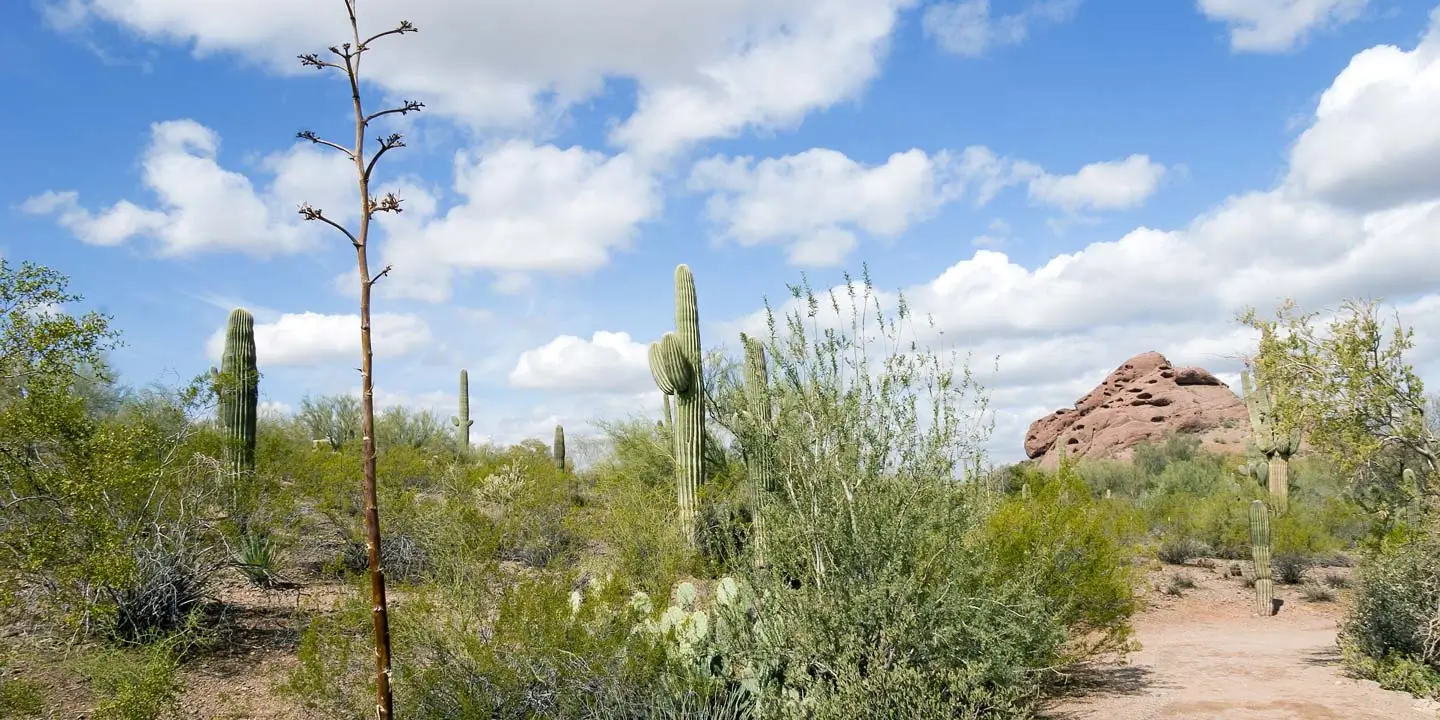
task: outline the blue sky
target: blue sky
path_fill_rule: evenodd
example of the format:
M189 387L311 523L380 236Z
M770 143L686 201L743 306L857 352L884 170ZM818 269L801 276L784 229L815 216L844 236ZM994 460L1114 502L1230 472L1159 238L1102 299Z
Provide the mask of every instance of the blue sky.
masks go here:
M1073 401L1129 356L1152 349L1231 379L1250 340L1231 320L1236 309L1292 296L1317 309L1361 293L1391 300L1422 338L1415 360L1433 378L1440 293L1433 257L1440 209L1440 30L1431 31L1434 3L1397 0L1213 0L1121 3L1114 0L435 0L362 0L361 29L374 32L407 18L422 32L379 43L364 66L372 108L407 97L428 107L397 125L411 145L382 160L379 183L406 196L408 213L385 221L371 254L396 266L376 298L379 399L453 412L457 369L468 368L477 435L507 441L659 406L644 364L644 346L671 326L672 267L686 261L696 272L707 345L723 342L803 272L824 287L867 262L880 288L904 291L977 357L1000 356L998 374L985 373L997 412L993 459L1016 460L1027 423ZM128 344L113 357L129 383L186 379L214 362L214 334L232 305L255 311L265 399L283 410L312 395L357 389L354 254L341 236L301 222L294 208L308 201L336 215L355 204L343 157L294 139L301 128L344 142L351 129L342 77L299 68L295 57L345 39L340 0L29 0L0 30L0 81L24 107L6 115L9 172L0 175L5 257L43 262L69 274L90 305L113 314Z

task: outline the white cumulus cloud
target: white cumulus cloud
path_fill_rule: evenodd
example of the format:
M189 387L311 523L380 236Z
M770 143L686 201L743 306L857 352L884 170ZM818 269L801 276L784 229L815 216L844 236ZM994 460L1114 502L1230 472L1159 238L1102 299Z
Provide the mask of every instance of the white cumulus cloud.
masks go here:
M326 314L305 312L283 314L273 321L254 323L257 360L261 368L283 366L308 366L336 362L353 362L357 367L359 362L359 316L354 314ZM373 348L376 357L400 357L419 350L432 342L431 330L425 320L415 315L390 313L374 313L372 317ZM223 352L226 328L220 327L207 341L207 351L212 361L218 362Z
M1093 163L1082 167L1076 174L1059 176L1046 174L1031 180L1029 184L1029 196L1040 201L1072 212L1085 209L1102 210L1117 210L1133 208L1141 204L1157 190L1167 168L1144 155L1133 154L1123 160Z
M1367 8L1368 0L1198 0L1198 9L1209 19L1225 23L1229 27L1231 49L1237 52L1282 52L1290 50L1303 43L1309 35L1318 29L1343 25L1356 19Z
M647 386L653 387L648 366L647 345L632 340L628 333L596 331L589 340L571 335L560 335L545 345L522 352L509 376L511 386L522 388L606 394L643 392Z
M362 31L375 32L406 18L421 30L421 35L389 38L375 48L385 59L367 66L366 74L390 95L423 99L432 110L480 127L545 128L563 111L600 93L610 78L632 78L639 84L639 109L614 129L613 141L648 156L665 155L699 140L732 136L748 127L780 127L798 122L808 113L854 97L876 75L900 12L918 0L496 0L479 4L446 0L369 0L360 7ZM151 40L190 46L198 56L231 51L279 72L301 73L296 54L323 51L346 36L345 17L338 3L280 0L42 0L55 27L74 30L94 21L113 24Z
M629 154L610 155L578 147L566 148L514 140L482 154L460 153L455 157L453 190L460 202L437 214L435 201L421 188L404 190L410 208L391 223L382 256L396 268L384 291L435 301L447 299L451 275L482 270L501 273L501 289L524 287L523 272L589 272L607 264L613 252L629 248L638 224L657 216L663 205L654 177Z
M57 222L87 244L117 246L139 237L155 240L162 255L185 256L210 251L229 251L264 257L296 252L312 246L318 228L306 224L295 211L299 202L335 198L353 171L343 158L303 144L266 158L264 164L274 177L268 187L257 189L248 176L222 167L217 160L221 138L212 130L190 119L157 122L151 126L151 140L142 157L142 182L158 201L158 207L146 208L125 199L97 212L83 208L75 191L48 191L25 200L20 209L31 214L55 216ZM337 202L328 208L330 217L344 220L348 203ZM317 196L313 188L329 189Z
M767 159L713 157L695 165L688 184L692 190L712 192L707 205L710 217L723 226L726 235L746 247L766 242L788 242L791 262L806 265L832 265L842 260L857 245L854 229L882 237L894 237L939 208L959 187L943 176L950 161L947 153L930 156L918 149L892 155L884 164L867 168L837 151L817 148L787 157Z

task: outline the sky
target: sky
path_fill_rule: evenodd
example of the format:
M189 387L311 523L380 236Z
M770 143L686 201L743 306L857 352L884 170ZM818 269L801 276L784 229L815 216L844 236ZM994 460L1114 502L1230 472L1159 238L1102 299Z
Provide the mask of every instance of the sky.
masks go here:
M1418 335L1412 360L1424 377L1440 383L1440 7L1409 0L437 0L359 0L362 35L411 22L420 32L377 40L360 71L369 111L420 100L425 110L376 122L377 134L403 133L407 146L387 153L374 171L378 191L400 194L405 213L382 216L372 238L372 267L393 266L374 297L377 401L455 413L459 369L468 368L475 441L547 438L557 421L582 437L597 419L659 413L660 399L646 366L646 345L673 327L673 269L686 262L695 272L704 345L735 348L767 298L779 304L802 276L823 289L866 266L883 293L903 292L949 347L971 352L994 409L993 462L1018 461L1028 423L1076 400L1130 356L1156 349L1178 365L1201 365L1232 384L1255 339L1234 320L1242 307L1268 311L1286 297L1319 311L1355 296L1383 298ZM15 104L0 120L8 144L0 186L0 254L64 271L89 308L111 313L126 342L111 358L127 384L179 383L218 363L224 318L237 305L254 312L264 403L283 412L307 396L359 391L358 274L349 240L296 211L305 202L346 223L358 213L353 166L337 151L296 138L303 129L348 146L354 132L344 74L302 67L297 57L348 39L342 0L24 0L0 27L0 85Z

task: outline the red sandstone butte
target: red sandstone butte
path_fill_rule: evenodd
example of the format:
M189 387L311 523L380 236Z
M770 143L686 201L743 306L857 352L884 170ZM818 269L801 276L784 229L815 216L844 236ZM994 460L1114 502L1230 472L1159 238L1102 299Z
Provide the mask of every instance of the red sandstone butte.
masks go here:
M1151 351L1132 357L1107 376L1103 382L1069 408L1061 409L1031 423L1025 437L1026 456L1039 459L1042 467L1051 468L1058 466L1062 447L1069 458L1128 459L1134 446L1145 440L1161 441L1172 433L1198 434L1205 449L1223 453L1239 453L1248 434L1248 416L1243 401L1228 386L1206 370L1196 367L1174 368L1162 354Z

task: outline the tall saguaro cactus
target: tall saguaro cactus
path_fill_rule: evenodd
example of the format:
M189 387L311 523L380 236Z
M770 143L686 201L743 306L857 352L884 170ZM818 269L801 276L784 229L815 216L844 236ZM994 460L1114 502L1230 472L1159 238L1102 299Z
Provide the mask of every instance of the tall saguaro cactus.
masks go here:
M452 424L457 427L458 443L462 449L470 447L470 429L473 423L469 415L468 374L465 369L461 369L459 376L459 415L452 418Z
M704 435L704 386L697 302L693 275L687 265L681 264L675 270L675 305L676 329L649 346L649 363L653 378L661 392L675 397L674 440L676 484L681 531L693 548L698 545L696 533L697 489L704 481L703 451Z
M753 528L755 562L758 567L764 567L766 546L765 525L765 501L769 492L775 489L772 425L772 407L764 345L742 333L741 338L744 349L744 374L746 410L750 415L752 434L745 450L745 459L750 482L753 507Z
M557 424L555 428L552 449L553 456L557 469L563 472L566 468L566 450L565 437L563 425Z
M226 336L220 371L220 382L218 402L219 417L227 437L226 453L230 471L236 477L253 472L255 465L256 433L258 404L258 374L253 315L243 308L235 308L229 316Z
M1257 612L1262 615L1270 615L1274 613L1274 589L1270 565L1271 555L1269 510L1263 501L1255 500L1250 505L1249 514L1251 547L1254 569Z
M1298 429L1287 430L1281 426L1276 417L1269 387L1257 368L1253 381L1249 371L1242 371L1242 390L1249 415L1254 445L1267 460L1268 489L1277 512L1284 513L1288 507L1288 479L1289 459L1299 450L1300 436Z

